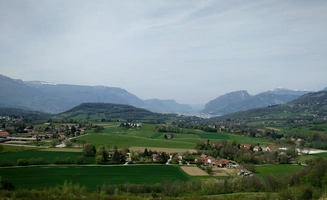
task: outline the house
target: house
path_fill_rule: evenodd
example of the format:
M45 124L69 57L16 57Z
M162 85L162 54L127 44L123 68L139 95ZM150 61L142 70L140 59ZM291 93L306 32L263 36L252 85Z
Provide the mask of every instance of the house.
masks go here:
M59 139L66 140L64 139L68 139L67 138L64 133L58 133L58 134Z
M231 168L233 167L233 163L226 159L220 159L222 160L215 161L214 164L216 166L222 168Z
M253 151L255 152L262 151L264 150L259 146L257 145L253 147Z
M10 136L8 132L6 131L0 131L0 137L9 137Z
M197 158L196 157L194 161L197 163L197 162L201 163L205 165L212 165L215 160L215 158L211 156L203 155L200 156L202 157Z
M252 146L249 144L240 144L240 148L247 149L245 150L250 150Z
M300 138L298 138L295 143L298 145L299 145L304 142L304 140Z
M152 161L157 161L157 160L159 157L159 155L157 154L152 154Z
M274 151L278 151L279 150L278 147L271 145L268 146L262 150L272 152Z

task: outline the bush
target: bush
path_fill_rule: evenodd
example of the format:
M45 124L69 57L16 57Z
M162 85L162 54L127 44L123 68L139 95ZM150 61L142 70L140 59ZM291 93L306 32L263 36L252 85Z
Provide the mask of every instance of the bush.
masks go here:
M0 163L1 168L2 167L11 166L13 165L10 161L6 160L1 160Z
M94 145L89 143L85 145L83 151L84 156L91 157L95 157L96 153L96 149Z
M47 164L45 159L44 158L40 158L34 159L36 158L32 158L28 159L18 159L17 164L19 166L35 165L45 165Z
M84 164L84 156L78 156L76 159L76 163L79 164Z
M0 189L9 190L14 190L15 187L14 186L11 181L7 180L8 179L4 179L0 181Z
M18 159L17 164L19 166L25 166L29 165L29 163L27 159Z
M69 157L65 158L61 158L57 157L54 162L54 164L73 164L74 162L74 160Z

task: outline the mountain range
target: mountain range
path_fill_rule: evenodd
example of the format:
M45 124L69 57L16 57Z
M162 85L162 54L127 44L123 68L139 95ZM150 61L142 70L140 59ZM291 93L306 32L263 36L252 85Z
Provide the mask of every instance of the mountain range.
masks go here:
M2 75L0 75L0 107L20 108L28 110L33 110L51 113L60 113L72 108L83 103L110 103L130 105L140 108L144 108L154 112L172 113L181 112L187 112L193 109L189 106L184 104L180 104L173 100L161 100L155 99L147 100L143 100L123 89L114 87L98 86L84 86L78 85L56 84L39 81L25 81L13 79Z
M192 106L178 103L174 100L165 100L153 99L143 100L121 88L101 86L89 86L60 84L56 84L39 81L24 81L7 77L0 74L0 107L9 108L19 108L27 110L32 110L50 113L61 113L83 103L111 103L128 105L149 110L153 112L168 113L192 113L197 112L201 109L202 105L194 105ZM264 107L271 105L284 104L310 92L309 91L291 90L279 88L273 90L260 93L256 95L251 95L245 90L237 91L225 94L218 97L207 103L200 113L206 115L223 115L253 108Z
M251 120L255 118L264 119L268 118L281 121L282 120L294 119L300 121L303 119L317 120L322 120L318 123L322 123L326 120L327 112L327 91L322 91L309 93L302 96L296 99L285 104L274 105L262 108L256 108L237 112L221 116L212 118L209 120L216 121L230 119L230 120L243 119Z
M224 115L235 112L242 111L254 108L265 107L272 105L283 104L291 101L301 96L310 92L311 91L293 90L278 88L273 90L260 93L256 95L250 95L246 90L242 90L228 93L208 102L205 107L201 112L205 114L216 115Z

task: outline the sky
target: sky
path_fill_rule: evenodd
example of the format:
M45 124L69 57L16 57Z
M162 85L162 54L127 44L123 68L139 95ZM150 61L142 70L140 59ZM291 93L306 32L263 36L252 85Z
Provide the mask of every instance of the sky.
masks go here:
M246 90L252 95L279 87L317 91L327 87L327 0L298 0L294 1L286 0L180 0L176 1L172 0L93 0L24 0L20 1L0 0L0 74L25 81L37 80L63 84L88 85L99 85L122 88L142 99L175 99L178 103L195 104L204 104L213 99L226 93L239 90Z

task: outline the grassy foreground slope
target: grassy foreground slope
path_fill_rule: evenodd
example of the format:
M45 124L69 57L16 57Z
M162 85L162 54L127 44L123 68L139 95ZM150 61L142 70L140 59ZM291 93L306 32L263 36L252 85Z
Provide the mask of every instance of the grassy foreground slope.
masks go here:
M130 165L128 166L82 166L52 167L48 166L44 167L32 167L10 168L0 168L0 174L3 178L11 180L14 185L18 188L26 188L28 189L46 187L53 187L59 184L63 184L65 180L77 183L90 189L95 189L97 185L108 184L120 184L129 183L140 184L144 183L149 184L160 183L164 181L176 181L174 180L186 181L190 178L178 166L164 165Z

